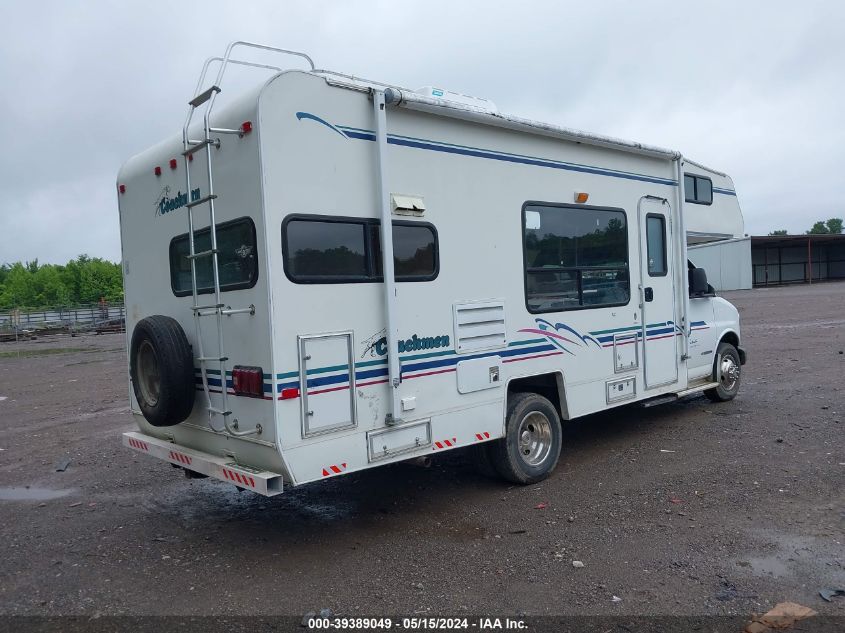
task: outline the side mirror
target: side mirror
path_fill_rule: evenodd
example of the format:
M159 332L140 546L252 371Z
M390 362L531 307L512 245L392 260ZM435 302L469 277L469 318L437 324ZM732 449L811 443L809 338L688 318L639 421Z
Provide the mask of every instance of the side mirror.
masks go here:
M701 296L709 293L710 287L707 280L706 271L702 268L691 268L689 271L689 288L691 296Z

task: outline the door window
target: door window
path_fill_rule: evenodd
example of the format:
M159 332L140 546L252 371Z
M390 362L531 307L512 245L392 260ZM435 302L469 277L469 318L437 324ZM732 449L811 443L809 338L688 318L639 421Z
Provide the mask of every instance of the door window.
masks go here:
M649 276L665 276L667 272L666 238L665 223L665 217L658 215L649 214L646 219L646 231L648 266L648 272Z

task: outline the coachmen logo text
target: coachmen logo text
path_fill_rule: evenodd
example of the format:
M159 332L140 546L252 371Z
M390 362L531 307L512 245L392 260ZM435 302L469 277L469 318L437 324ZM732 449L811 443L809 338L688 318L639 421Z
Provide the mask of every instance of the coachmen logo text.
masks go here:
M398 349L399 353L405 353L415 351L449 347L450 343L450 339L448 335L444 335L433 337L418 337L415 333L411 338L398 341ZM377 355L387 355L387 347L386 336L375 342L374 348Z
M156 216L163 215L185 206L188 202L188 195L179 191L172 197L170 197L170 186L163 189L160 195L154 204ZM192 202L201 198L201 192L200 188L192 189L190 198Z

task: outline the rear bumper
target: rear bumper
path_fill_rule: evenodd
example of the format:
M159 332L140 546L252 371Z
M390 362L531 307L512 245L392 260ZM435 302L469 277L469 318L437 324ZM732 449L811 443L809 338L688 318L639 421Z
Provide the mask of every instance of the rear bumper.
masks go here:
M283 482L281 474L268 471L262 471L238 464L227 458L216 456L137 432L127 432L122 435L122 444L138 452L149 455L183 468L233 484L239 487L266 496L274 496L283 492Z
M739 347L737 349L739 356L741 365L745 365L746 363L747 356L746 352L743 348Z

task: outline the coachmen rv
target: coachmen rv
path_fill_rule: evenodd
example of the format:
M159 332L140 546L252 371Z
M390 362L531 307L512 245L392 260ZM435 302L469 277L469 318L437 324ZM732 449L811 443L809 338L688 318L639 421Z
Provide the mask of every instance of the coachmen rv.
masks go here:
M124 445L179 466L190 476L210 476L267 496L286 487L469 446L481 466L519 484L540 481L556 467L561 449L561 422L634 402L657 403L701 392L720 402L736 396L744 361L737 310L709 287L705 273L686 261L690 235L743 236L743 220L731 178L668 150L501 114L490 101L434 88L412 90L315 68L308 55L237 41L204 66L181 134L128 160L117 180L122 242L132 407L140 431L124 433ZM225 75L238 64L273 70L267 82L215 110ZM305 64L307 70L288 70L235 57L243 49L262 49Z

